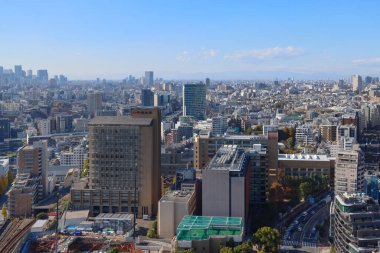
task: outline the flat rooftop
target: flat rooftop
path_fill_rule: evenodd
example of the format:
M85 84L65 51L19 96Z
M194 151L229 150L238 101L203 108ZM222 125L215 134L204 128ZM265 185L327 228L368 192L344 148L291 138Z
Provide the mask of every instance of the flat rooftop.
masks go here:
M151 118L134 118L122 116L99 116L97 117L96 117L90 121L89 125L111 125L109 126L116 125L114 126L123 125L131 125L146 126L150 126L152 123L153 119Z
M243 222L241 217L224 217L202 216L195 216L187 215L183 217L181 222L177 228L177 240L181 241L182 240L188 241L195 240L202 240L207 239L211 236L217 236L215 235L226 236L238 236L243 234Z
M108 220L132 220L134 219L134 215L133 214L125 213L100 213L99 215L95 217L95 220L103 219Z
M311 161L325 161L327 162L331 160L331 158L326 155L305 154L278 154L278 160L299 160L303 161L307 160Z
M242 170L240 165L245 156L244 154L244 150L237 147L239 146L235 145L222 145L216 153L206 168L207 169L225 169L231 171L238 171Z
M174 202L172 201L179 202L187 202L191 197L194 193L194 191L186 190L183 191L170 191L166 192L164 196L163 195L159 202Z

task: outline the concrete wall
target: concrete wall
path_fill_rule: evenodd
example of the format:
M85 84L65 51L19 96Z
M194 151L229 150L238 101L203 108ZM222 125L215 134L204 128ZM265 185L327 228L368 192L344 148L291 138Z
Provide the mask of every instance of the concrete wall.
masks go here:
M202 216L229 216L230 189L229 182L229 171L220 169L211 170L207 169L203 170L202 195Z

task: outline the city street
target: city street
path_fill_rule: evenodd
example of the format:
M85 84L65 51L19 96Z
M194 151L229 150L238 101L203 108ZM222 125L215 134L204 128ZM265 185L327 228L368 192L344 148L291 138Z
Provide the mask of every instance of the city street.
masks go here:
M283 246L298 247L307 247L316 248L318 244L319 240L319 234L316 228L318 224L322 226L324 222L329 216L329 207L330 199L331 198L327 197L322 200L311 207L298 216L290 225L286 231L283 238Z

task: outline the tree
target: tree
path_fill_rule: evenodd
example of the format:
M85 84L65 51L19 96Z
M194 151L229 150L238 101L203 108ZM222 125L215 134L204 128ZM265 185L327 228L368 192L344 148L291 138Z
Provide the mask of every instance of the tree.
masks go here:
M157 220L155 220L152 224L150 229L149 229L147 233L147 237L152 238L157 238Z
M234 252L237 253L252 253L254 252L252 246L250 242L245 242L241 244L236 246L235 248L234 246Z
M113 247L109 252L110 253L119 253L120 251L121 250L117 247Z
M7 181L8 179L8 185L11 185L13 182L13 174L10 169L9 171L8 169Z
M41 220L45 220L48 219L48 214L43 212L38 214L37 214L36 218Z
M4 194L7 188L7 180L5 176L3 176L5 175L1 176L0 183L0 191L1 189L0 193L3 194Z
M284 190L281 184L277 182L273 182L269 190L268 198L270 202L279 202L283 201L284 197Z
M221 247L219 252L222 253L235 253L234 249L230 247Z
M260 253L269 253L278 252L278 250L280 242L280 235L277 229L273 229L269 227L261 227L263 228L258 229L254 235L253 236L253 243L255 243L256 244L258 248Z
M88 159L85 159L83 165L83 167L81 173L81 177L87 177L88 175Z
M311 183L309 182L305 182L301 183L299 187L300 189L301 197L305 199L309 197L310 197L313 192L313 188Z
M7 211L5 203L3 203L2 210L2 214L5 219L7 216Z

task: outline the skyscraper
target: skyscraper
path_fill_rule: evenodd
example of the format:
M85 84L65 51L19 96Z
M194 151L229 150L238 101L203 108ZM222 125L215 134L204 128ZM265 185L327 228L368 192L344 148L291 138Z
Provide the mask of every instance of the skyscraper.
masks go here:
M144 215L154 216L157 212L157 207L160 196L160 123L160 113L159 109L136 109L132 111L132 118L107 116L94 118L89 125L89 180L88 185L74 185L71 190L71 197L75 209L88 208L93 215L100 213L136 212L140 219Z
M183 87L183 116L191 116L199 120L204 120L206 117L206 88L205 84L201 83L193 83L191 84L184 84Z
M352 78L352 88L354 92L361 92L363 88L363 84L362 77L359 75L353 75Z
M142 107L143 106L153 106L154 104L154 92L149 89L142 89L141 92L141 96L140 98Z
M42 82L45 83L49 82L48 81L48 71L46 70L37 70L37 79Z
M102 93L98 91L90 91L87 95L87 110L92 114L96 112L97 110L101 110L102 108Z
M150 87L152 87L154 83L154 75L153 71L145 71L144 85Z
M22 71L23 73L22 69L22 66L20 65L15 65L14 68L15 75L17 78L22 77Z

